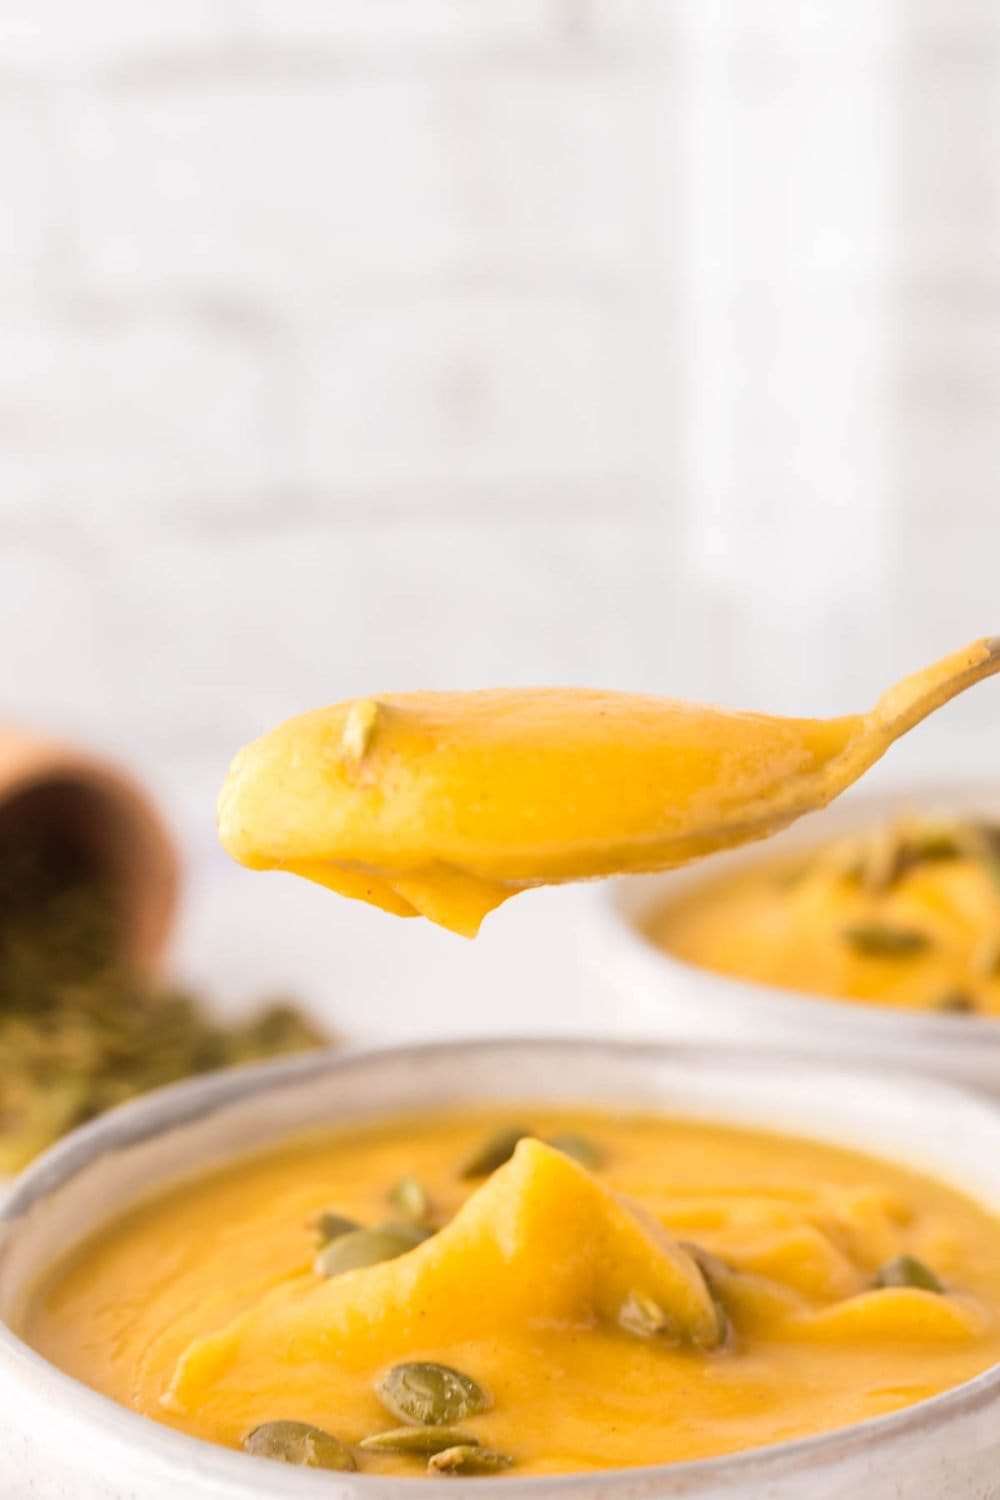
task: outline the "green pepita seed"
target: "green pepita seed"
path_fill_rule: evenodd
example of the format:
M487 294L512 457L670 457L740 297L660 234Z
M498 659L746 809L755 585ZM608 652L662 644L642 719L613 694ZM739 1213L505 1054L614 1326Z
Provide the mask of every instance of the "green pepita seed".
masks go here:
M369 1266L395 1258L414 1248L414 1241L410 1234L392 1230L361 1228L344 1234L322 1248L315 1262L315 1269L321 1276L332 1277L348 1271Z
M966 991L956 989L947 991L936 1000L934 1007L937 1011L956 1014L966 1014L975 1012L976 1006L973 996Z
M959 834L955 828L944 825L936 826L928 825L919 830L911 831L908 842L911 857L914 862L939 862L955 860L961 856L962 852Z
M370 1435L361 1441L360 1445L362 1449L428 1457L451 1447L478 1447L479 1443L477 1438L456 1428L440 1426L406 1426Z
M489 1409L490 1400L485 1391L470 1377L452 1367L432 1362L415 1361L393 1366L376 1385L376 1392L383 1405L401 1421L417 1426L447 1426Z
M344 1471L355 1470L356 1464L348 1448L333 1434L307 1423L289 1420L279 1420L263 1424L255 1428L244 1438L242 1446L246 1452L256 1456L293 1465Z
M681 1241L680 1246L694 1260L702 1274L716 1313L717 1331L717 1348L731 1341L733 1333L731 1322L721 1296L721 1288L727 1278L735 1274L732 1268L722 1259L695 1242Z
M842 930L842 937L857 953L868 957L891 958L906 957L925 950L931 945L929 937L919 930L892 926L878 923L859 923Z
M1000 829L992 824L969 824L966 834L966 843L970 855L981 863L995 886L1000 887Z
M71 818L10 816L0 826L0 1174L11 1175L65 1131L149 1089L222 1066L322 1044L323 1038L295 1007L278 1000L238 1024L224 1024L209 1003L136 966L114 886L97 867Z
M882 895L896 884L907 867L908 851L904 828L898 823L889 825L879 830L867 840L860 876L861 885L871 895Z
M383 1222L376 1226L378 1232L393 1234L408 1241L411 1246L415 1246L433 1237L435 1231L429 1227L393 1220Z
M459 1171L463 1180L489 1175L507 1162L512 1156L520 1140L533 1133L527 1128L515 1125L501 1128L484 1140L466 1160Z
M697 1264L709 1287L713 1290L727 1277L735 1274L732 1267L721 1258L696 1242L688 1241L678 1241L679 1245Z
M589 1170L597 1170L603 1163L604 1155L600 1148L587 1136L573 1132L562 1132L550 1137L547 1143Z
M500 1472L512 1466L514 1461L510 1456L477 1446L459 1445L440 1451L428 1459L427 1472L432 1475L449 1476L461 1476L486 1475Z
M677 1337L676 1321L652 1298L643 1293L631 1292L619 1312L619 1324L627 1332L643 1339L662 1338L673 1339Z
M422 1183L413 1175L403 1175L393 1187L388 1195L389 1203L403 1221L419 1224L426 1222L430 1212L430 1203L428 1194Z
M944 1285L934 1271L918 1258L908 1254L901 1254L881 1267L876 1275L875 1284L878 1288L910 1287L940 1294L945 1291Z
M725 1306L718 1295L712 1292L711 1297L716 1316L717 1330L714 1348L719 1349L731 1343L733 1338L733 1331L732 1324Z
M321 1245L325 1245L349 1233L361 1228L357 1221L333 1211L323 1211L315 1221L315 1228L317 1236Z
M618 1316L619 1326L627 1333L643 1339L661 1339L675 1345L689 1344L706 1351L718 1349L730 1340L732 1330L728 1314L709 1276L700 1266L715 1315L715 1329L705 1337L696 1338L690 1334L684 1334L678 1326L676 1318L665 1310L657 1301L644 1293L632 1292L620 1308Z

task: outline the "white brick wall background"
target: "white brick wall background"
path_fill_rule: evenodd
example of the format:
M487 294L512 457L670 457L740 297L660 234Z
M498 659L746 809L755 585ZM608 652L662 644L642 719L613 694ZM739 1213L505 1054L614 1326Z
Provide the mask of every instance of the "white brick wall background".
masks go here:
M214 788L234 746L284 714L355 691L395 686L573 679L814 712L860 707L893 674L1000 623L998 466L1000 14L991 0L842 0L838 6L720 0L0 0L0 709L90 738L143 764L194 845L209 845ZM1000 743L996 696L986 690L921 742L987 764Z

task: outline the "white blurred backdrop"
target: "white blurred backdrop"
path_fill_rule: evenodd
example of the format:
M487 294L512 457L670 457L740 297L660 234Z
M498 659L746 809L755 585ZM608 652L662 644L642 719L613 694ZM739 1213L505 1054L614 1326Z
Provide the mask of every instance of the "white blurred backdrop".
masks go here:
M213 794L235 746L285 715L354 692L406 686L571 681L656 690L796 713L862 708L893 676L1000 624L1000 150L1000 8L991 0L159 0L0 0L0 712L85 737L134 761L160 791L192 851L211 849ZM1000 748L1000 697L984 687L894 754L894 775L934 761L990 769Z

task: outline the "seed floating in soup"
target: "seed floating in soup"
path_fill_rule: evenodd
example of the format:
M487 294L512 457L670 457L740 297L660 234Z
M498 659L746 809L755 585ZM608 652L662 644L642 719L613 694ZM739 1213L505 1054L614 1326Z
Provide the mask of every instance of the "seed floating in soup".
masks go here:
M36 1291L19 1324L27 1341L76 1378L161 1423L274 1463L376 1474L496 1478L668 1463L730 1453L847 1426L912 1404L967 1380L1000 1359L1000 1226L990 1213L939 1182L863 1155L792 1137L649 1115L523 1107L508 1113L428 1114L315 1135L177 1186L137 1208L73 1253Z

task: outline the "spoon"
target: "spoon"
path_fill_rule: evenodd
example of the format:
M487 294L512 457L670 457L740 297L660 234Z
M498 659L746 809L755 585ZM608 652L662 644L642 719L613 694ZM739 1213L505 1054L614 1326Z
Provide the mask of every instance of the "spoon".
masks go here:
M913 726L968 687L1000 670L1000 637L982 639L890 687L868 713L824 719L778 717L702 706L659 697L566 687L390 694L344 702L294 717L238 752L222 789L218 812L220 839L230 855L251 868L288 870L401 916L422 915L463 935L474 936L485 914L519 891L546 884L668 869L770 834L834 799Z

